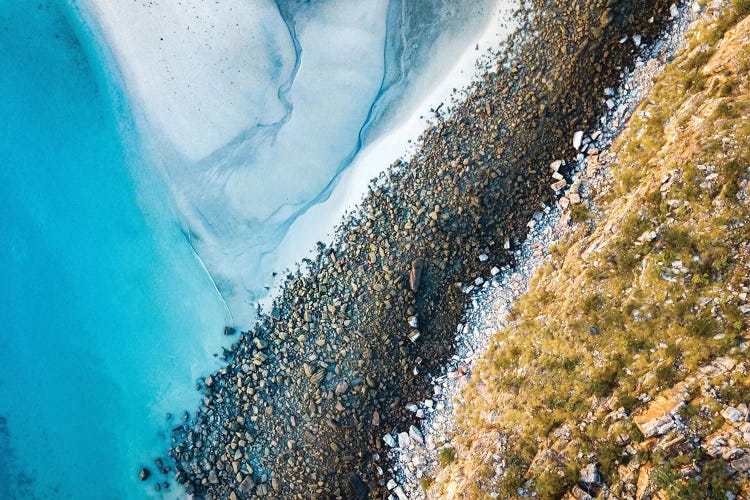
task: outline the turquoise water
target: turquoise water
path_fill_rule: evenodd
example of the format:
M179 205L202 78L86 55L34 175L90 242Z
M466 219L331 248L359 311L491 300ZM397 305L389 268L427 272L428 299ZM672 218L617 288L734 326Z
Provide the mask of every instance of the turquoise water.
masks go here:
M105 77L104 67L90 37L66 4L61 1L0 0L0 235L0 498L141 498L154 487L137 481L138 468L147 464L158 478L152 460L165 452L169 424L164 414L196 406L198 395L192 386L195 378L218 364L212 353L218 351L226 311L211 282L185 240L170 204L152 169L139 162L127 111Z

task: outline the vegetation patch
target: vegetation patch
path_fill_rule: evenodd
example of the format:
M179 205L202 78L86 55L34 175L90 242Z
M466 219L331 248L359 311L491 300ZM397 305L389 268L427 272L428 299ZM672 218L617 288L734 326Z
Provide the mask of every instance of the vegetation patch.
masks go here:
M613 482L619 467L636 460L653 468L652 481L671 498L726 498L726 492L738 492L738 482L726 473L726 462L702 454L673 456L653 450L630 416L643 410L646 403L720 356L745 359L739 348L748 327L742 309L750 282L747 255L750 233L747 185L750 162L750 74L750 50L747 45L724 47L725 37L732 29L750 30L743 18L750 12L750 0L735 0L718 19L709 19L694 29L684 50L667 67L612 148L616 158L609 166L614 177L611 189L596 196L596 213L581 204L571 208L571 232L550 251L550 261L535 274L529 289L510 313L511 326L497 334L475 370L458 408L459 434L455 441L468 450L475 435L497 429L508 436L502 474L489 473L478 480L481 492L494 491L511 498L525 489L543 498L558 498L581 481L580 470L588 464L597 463L604 478ZM705 437L721 423L711 402L697 400L680 409L695 437ZM439 460L469 477L480 469L475 455L443 450ZM727 382L719 400L727 404L750 401L750 387L743 381ZM700 463L701 473L691 477L687 468ZM731 63L721 64L729 51ZM611 417L622 409L626 416Z

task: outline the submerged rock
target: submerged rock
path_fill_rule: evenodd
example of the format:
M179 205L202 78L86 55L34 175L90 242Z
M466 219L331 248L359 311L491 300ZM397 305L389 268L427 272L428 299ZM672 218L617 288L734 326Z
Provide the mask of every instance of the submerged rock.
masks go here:
M413 292L417 292L419 289L421 283L421 279L424 266L424 261L420 258L413 260L412 264L409 277L410 283L410 287Z

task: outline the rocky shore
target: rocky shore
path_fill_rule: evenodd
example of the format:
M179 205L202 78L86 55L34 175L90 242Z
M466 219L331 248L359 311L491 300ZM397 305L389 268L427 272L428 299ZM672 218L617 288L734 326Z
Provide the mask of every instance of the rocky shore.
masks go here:
M412 434L418 433L420 441L412 440L404 447L394 447L388 455L394 465L390 470L401 489L409 499L435 498L437 488L429 489L431 485L442 486L448 497L457 497L463 488L459 481L452 481L451 470L443 464L461 446L451 441L459 432L456 420L456 405L466 404L461 390L467 385L477 361L486 351L493 336L509 325L507 317L514 304L527 289L536 271L550 261L550 247L575 230L577 224L570 224L576 208L585 207L595 211L590 194L607 190L611 175L606 167L612 155L610 147L666 65L685 44L685 31L701 8L696 2L680 10L672 10L673 20L660 38L648 46L643 45L632 70L622 72L620 88L605 91L606 110L594 130L585 131L582 141L585 150L576 156L571 171L571 180L554 206L538 212L529 223L527 238L514 253L514 264L497 270L496 275L481 286L465 290L471 294L472 303L456 333L456 353L448 362L443 373L433 379L433 397L414 405L423 423ZM498 436L494 454L484 462L501 472L504 459L502 436Z
M199 383L204 397L198 412L174 428L174 444L169 453L176 465L176 479L191 494L208 498L376 498L387 496L384 434L420 423L409 404L430 398L433 389L429 374L437 374L454 352L455 331L469 300L465 286L479 285L497 269L511 263L519 241L524 241L532 215L555 202L556 192L550 187L549 164L554 159L571 159L576 155L571 139L576 131L591 128L604 109L604 89L618 86L621 70L634 62L639 43L653 41L670 19L670 2L621 1L551 2L533 0L520 11L522 29L512 37L497 64L465 96L443 120L425 132L420 149L410 161L396 163L374 183L362 205L342 222L330 246L320 244L318 254L289 276L272 308L224 354L228 365ZM560 169L563 179L571 173Z

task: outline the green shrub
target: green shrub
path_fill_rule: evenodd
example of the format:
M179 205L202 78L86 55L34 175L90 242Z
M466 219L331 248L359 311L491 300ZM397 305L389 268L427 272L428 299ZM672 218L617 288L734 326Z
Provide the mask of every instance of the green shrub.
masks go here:
M581 223L591 219L595 216L585 205L581 204L576 204L571 207L570 212L571 220L576 223Z
M564 359L561 364L562 369L566 371L571 371L575 369L579 362L579 358L577 357L570 357Z
M677 379L677 374L675 370L669 365L661 365L656 370L656 378L660 385L664 387L671 387L676 383Z
M445 447L439 451L437 458L443 467L445 467L455 462L456 458L456 450L452 447Z
M703 338L714 337L716 329L716 324L714 320L707 318L700 317L691 321L688 325L688 332L694 336Z
M538 477L535 487L535 491L538 498L551 500L561 498L565 492L571 488L575 480L564 475L562 476L553 470L554 471L543 471Z
M420 485L424 490L428 490L435 480L432 476L424 476L419 480L420 484Z
M603 397L608 396L617 385L617 380L618 370L613 367L608 367L596 375L591 381L590 388L591 393L599 397Z

